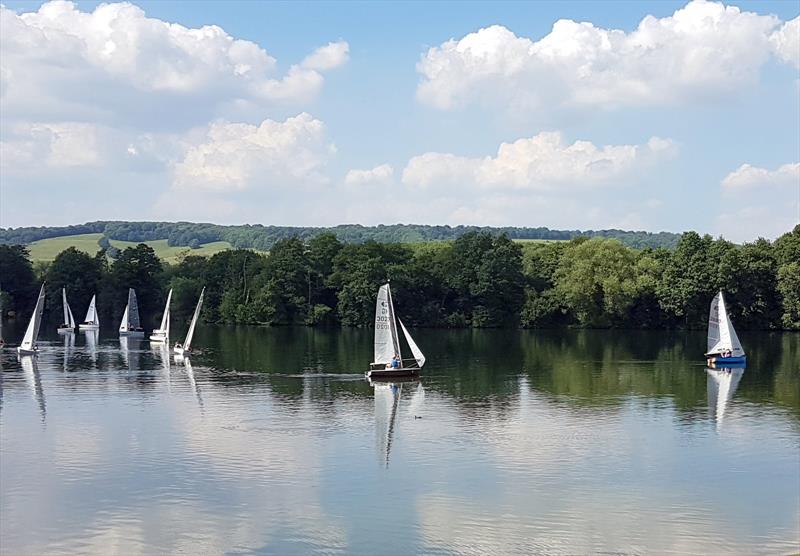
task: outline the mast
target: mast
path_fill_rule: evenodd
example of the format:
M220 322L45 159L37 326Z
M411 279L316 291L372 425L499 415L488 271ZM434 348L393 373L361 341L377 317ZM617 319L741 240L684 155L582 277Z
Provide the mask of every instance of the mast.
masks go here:
M62 287L62 299L63 319L62 323L69 325L70 323L70 316L68 308L68 304L66 295L66 291L64 287Z
M170 306L172 291L170 288L166 302L165 307L160 326L159 331L164 332L169 331L170 317Z

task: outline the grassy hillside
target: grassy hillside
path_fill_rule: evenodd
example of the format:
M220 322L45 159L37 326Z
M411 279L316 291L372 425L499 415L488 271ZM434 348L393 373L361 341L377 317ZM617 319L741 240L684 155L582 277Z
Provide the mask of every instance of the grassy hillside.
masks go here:
M50 238L36 241L28 245L30 252L30 257L32 261L43 261L48 262L54 260L57 254L70 247L74 247L81 251L94 255L100 248L98 242L103 234L98 233L76 235Z
M98 233L76 235L50 238L37 241L28 245L32 262L41 261L50 262L62 251L70 247L74 247L87 253L94 255L100 248L98 243L103 234ZM196 249L180 246L169 246L166 239L141 242L153 248L159 258L171 264L177 263L180 257L185 254L204 256L209 256L221 251L231 248L231 243L224 241L219 241L205 244ZM137 245L139 242L111 240L112 245L120 249Z
M202 256L210 256L218 252L226 250L232 247L230 243L225 241L220 241L204 244L196 249L191 249L185 246L169 246L166 239L149 241L138 242L115 240L110 240L111 244L121 250L128 247L132 247L140 243L144 243L153 248L157 256L166 262L172 264L177 263L181 256L189 255Z

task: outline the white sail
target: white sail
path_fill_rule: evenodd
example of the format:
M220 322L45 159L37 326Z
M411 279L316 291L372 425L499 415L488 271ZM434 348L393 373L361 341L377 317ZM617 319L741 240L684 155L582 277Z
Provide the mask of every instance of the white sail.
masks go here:
M65 288L62 288L62 301L63 317L62 324L69 324L69 318L70 318L69 314L68 305Z
M203 288L200 295L198 302L189 327L186 338L183 344L183 348L185 351L189 351L191 346L192 339L202 306L205 288Z
M707 342L707 354L718 354L730 350L733 357L743 357L745 354L726 309L724 298L722 292L719 292L712 301L710 309Z
M400 355L399 345L389 284L386 284L380 287L376 303L374 342L374 363L385 364L389 363L396 354Z
M165 307L160 326L154 333L168 333L169 329L170 319L170 306L172 291L170 288L166 302Z
M132 331L139 330L141 327L138 307L138 303L135 291L133 288L129 288L128 301L128 330Z
M399 321L406 340L408 344L416 361L420 368L424 365L426 360L424 355L419 348L404 325L402 321L398 317L398 321Z
M96 308L96 297L97 296L93 295L88 308L84 322L90 324L99 325L99 319L97 315Z
M76 322L73 314L69 305L67 305L68 319L67 323L70 327L74 329L76 325Z
M127 332L129 329L129 324L128 326L129 320L128 315L129 311L129 307L130 306L126 305L121 321L119 329L119 332Z
M38 336L44 305L45 297L44 282L41 287L35 308L20 346L21 350L28 351L34 351L36 346L36 341Z

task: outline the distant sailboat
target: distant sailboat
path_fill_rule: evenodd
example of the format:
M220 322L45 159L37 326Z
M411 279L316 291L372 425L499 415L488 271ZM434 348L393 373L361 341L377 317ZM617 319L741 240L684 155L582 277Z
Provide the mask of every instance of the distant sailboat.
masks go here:
M69 334L74 333L76 325L75 320L67 300L66 292L65 288L62 288L63 323L58 328L58 334Z
M124 311L119 330L120 336L139 337L144 337L144 329L141 327L138 308L138 302L134 288L129 288L128 297L128 302Z
M160 342L168 344L169 340L170 316L170 306L172 291L170 288L167 298L160 326L158 329L154 329L150 337L150 342Z
M4 313L2 301L2 290L0 287L0 352L5 347L5 341L3 335L3 323Z
M40 289L38 299L21 344L17 349L19 355L32 355L36 353L36 346L45 300L45 285L43 283Z
M374 341L374 359L366 376L372 379L401 377L417 375L425 363L425 357L400 319L396 317L394 310L390 287L388 283L379 288L376 306ZM404 336L414 357L413 359L402 359L397 323L399 323Z
M189 355L191 352L191 344L198 319L201 311L205 287L202 290L188 330L187 335L182 346L180 343L176 343L173 349L174 353L180 356Z
M79 325L79 330L98 330L100 325L99 316L98 318L96 307L96 297L97 296L93 295L88 308L84 322Z
M736 365L741 366L746 364L746 356L727 311L723 295L721 291L713 299L710 308L707 339L707 351L705 355L710 366L729 366Z

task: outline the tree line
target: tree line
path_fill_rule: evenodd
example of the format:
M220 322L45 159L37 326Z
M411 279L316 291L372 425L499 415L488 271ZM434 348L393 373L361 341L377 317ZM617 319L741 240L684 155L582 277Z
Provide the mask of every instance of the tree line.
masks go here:
M21 245L48 238L101 232L106 245L109 239L138 242L166 239L169 245L196 248L203 244L218 241L228 241L233 247L270 251L276 242L294 237L307 241L319 235L333 233L343 243L362 243L370 240L382 243L416 243L432 241L449 241L471 232L485 232L495 235L504 234L511 239L546 240L569 240L579 236L614 238L633 248L658 247L674 248L680 235L667 232L652 233L640 231L608 230L552 230L545 227L511 227L441 226L405 224L371 226L343 225L328 228L268 226L256 225L226 226L204 223L99 221L78 225L59 227L28 227L0 229L0 243Z
M23 316L30 312L41 280L47 280L49 313L53 322L60 319L60 289L65 286L78 320L95 292L102 321L116 323L122 314L129 286L137 290L142 316L152 324L160 315L168 289L173 289L173 314L176 319L188 319L203 285L206 289L203 321L230 324L371 326L377 287L391 278L396 310L407 325L438 327L476 327L697 328L706 327L710 299L722 289L738 329L800 329L800 225L773 242L761 239L741 245L691 232L683 234L674 249L630 248L616 239L579 237L570 241L521 244L504 235L472 230L451 241L409 245L371 241L344 244L334 233L323 233L306 240L295 236L275 241L268 255L245 249L226 250L210 257L186 256L177 265L165 265L145 243L125 249L111 262L103 249L93 256L69 247L36 276L24 245L0 245L0 280L4 310Z

